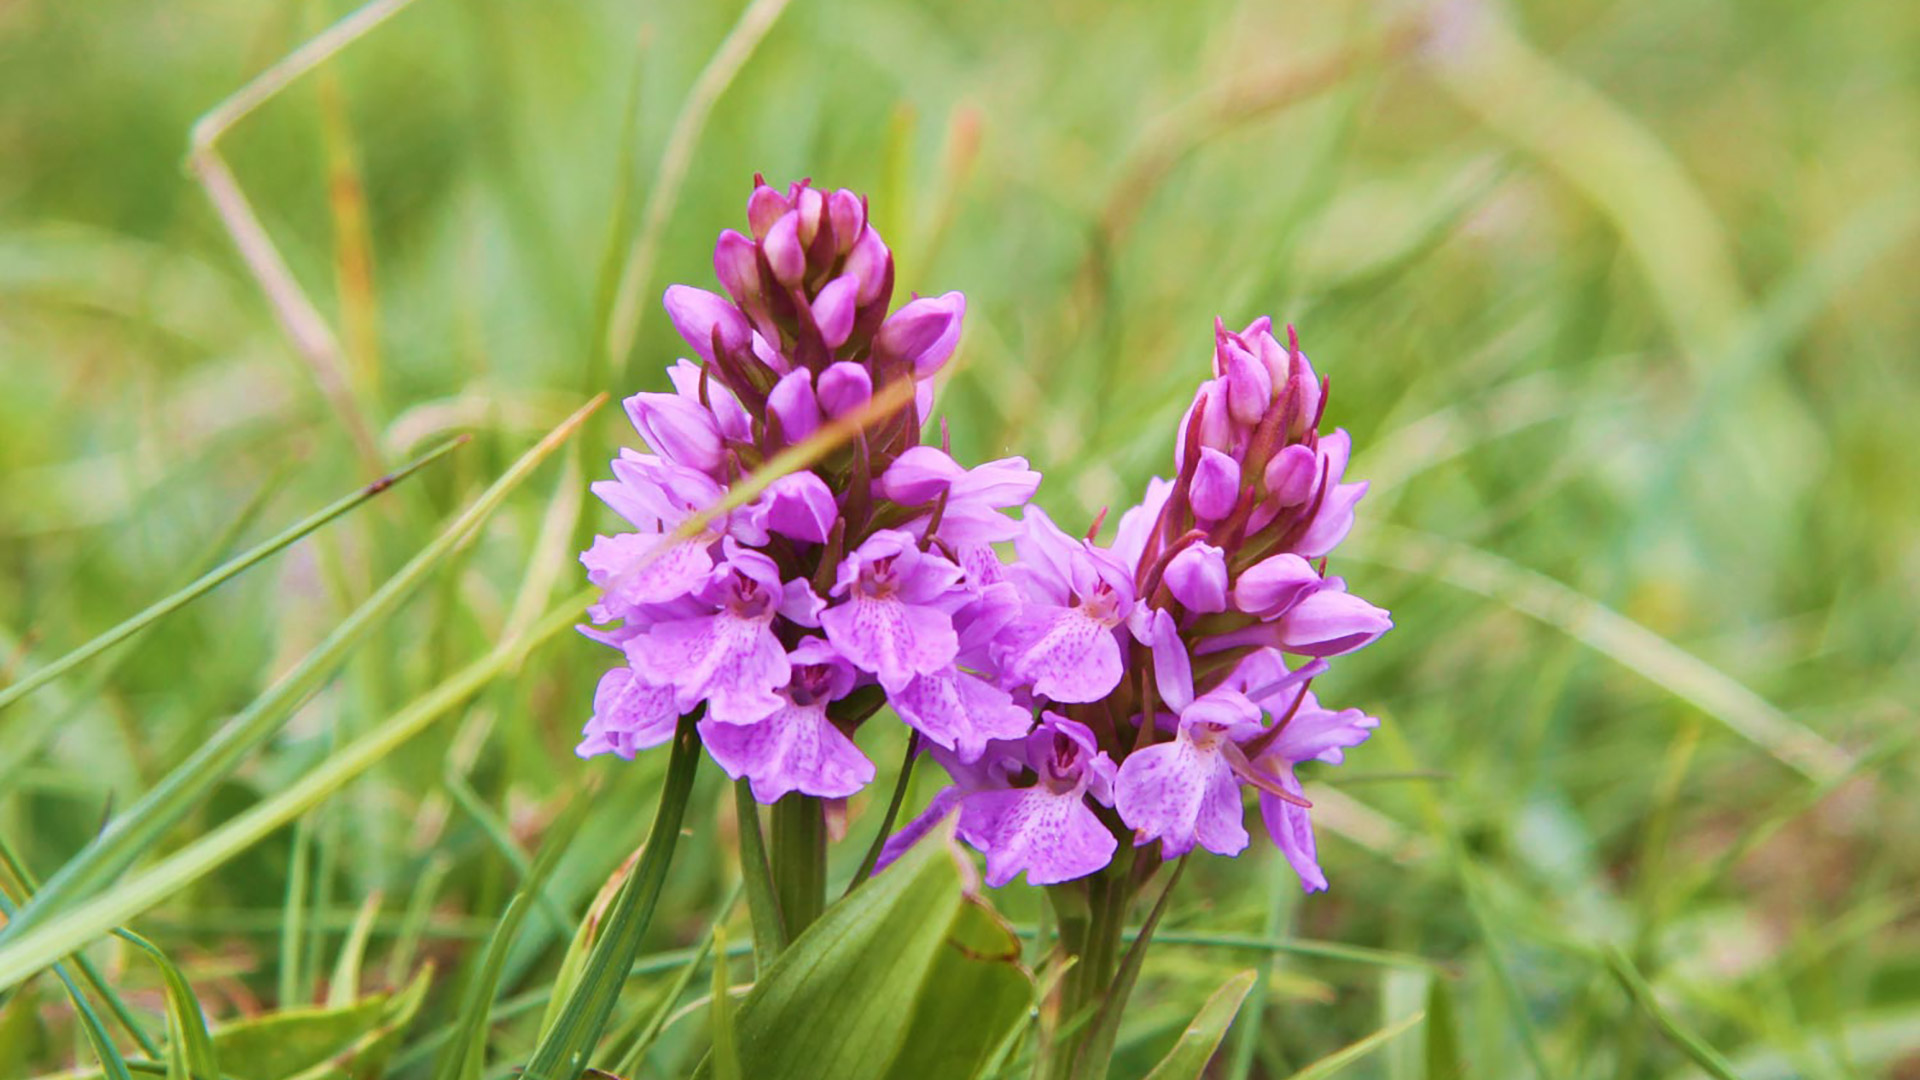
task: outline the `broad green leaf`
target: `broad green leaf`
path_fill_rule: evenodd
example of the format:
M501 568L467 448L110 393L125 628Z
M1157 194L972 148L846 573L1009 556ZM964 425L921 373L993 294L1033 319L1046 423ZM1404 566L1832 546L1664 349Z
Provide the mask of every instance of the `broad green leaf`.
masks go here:
M189 1080L200 1077L222 1076L203 1013L189 983L164 952L147 940L129 931L123 931L125 938L152 956L161 971L167 1005L168 1025L168 1043L165 1056L169 1080Z
M377 1029L388 1009L389 997L373 994L350 1006L330 1008L315 1007L288 1009L223 1027L211 1035L226 1076L238 1080L285 1080L345 1053L370 1031Z
M993 1036L1014 1026L1026 1016L1033 1001L1034 982L1021 963L1021 943L1010 927L983 900L966 896L923 981L902 1047L887 1075L892 1080L926 1080L933 1077L968 1077L978 1074L994 1055L999 1041ZM966 1023L955 1023L955 1015L965 1015Z
M1425 1080L1461 1080L1465 1075L1451 987L1444 976L1434 975L1429 984L1425 1038Z
M1168 1053L1147 1076L1146 1080L1199 1080L1225 1036L1228 1029L1257 977L1255 970L1237 973L1211 995Z
M910 1074L924 1080L951 1075L970 1076L992 1051L992 1034L1005 1029L1030 1000L1030 983L1017 962L1017 941L984 905L964 898L962 857L953 849L949 830L923 841L888 870L834 904L767 969L740 1005L737 1018L741 1075L761 1080L860 1080ZM711 1076L711 1063L696 1075ZM964 1037L975 1045L955 1046Z

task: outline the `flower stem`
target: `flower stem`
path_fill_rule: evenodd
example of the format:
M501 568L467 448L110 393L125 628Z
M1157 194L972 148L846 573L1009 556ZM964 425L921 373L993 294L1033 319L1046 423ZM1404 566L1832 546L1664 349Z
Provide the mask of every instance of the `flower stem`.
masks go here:
M826 882L826 835L823 805L818 798L789 793L773 805L771 866L775 887L788 941L796 938L824 911Z

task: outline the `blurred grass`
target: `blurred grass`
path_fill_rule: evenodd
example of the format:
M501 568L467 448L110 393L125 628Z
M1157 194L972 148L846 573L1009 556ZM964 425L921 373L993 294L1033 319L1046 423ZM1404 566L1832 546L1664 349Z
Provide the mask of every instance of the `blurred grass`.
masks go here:
M388 467L455 431L476 437L449 461L125 645L103 682L82 671L0 713L0 734L58 726L46 747L0 780L0 831L43 878L317 643L587 391L657 388L678 347L651 304L668 281L708 282L711 235L738 222L752 172L866 189L899 257L902 287L969 293L966 365L942 394L960 455L1028 454L1048 476L1041 500L1067 524L1129 499L1170 454L1172 423L1205 365L1212 317L1296 321L1376 486L1344 571L1400 628L1325 680L1326 700L1378 709L1388 724L1321 800L1330 894L1276 906L1271 854L1192 865L1121 1038L1120 1075L1143 1073L1231 971L1272 958L1230 1057L1252 1076L1279 1078L1389 1028L1429 1000L1421 969L1245 945L1277 934L1422 957L1453 985L1465 1075L1688 1076L1694 1039L1739 1076L1910 1076L1920 1069L1920 816L1911 733L1920 687L1920 455L1914 452L1920 212L1920 12L1872 0L1403 6L793 0L693 129L674 135L689 92L745 6L422 0L238 124L220 145L263 225L347 351L351 389ZM181 163L194 119L348 8L332 3L14 3L0 17L0 675L18 679L175 588L265 483L278 485L241 547L372 476ZM640 839L665 760L581 765L570 754L602 656L588 642L560 640L310 812L301 858L284 828L132 924L174 958L216 1024L274 1005L287 957L312 994L373 893L369 973L410 940L443 971L472 970L555 811L593 775L599 804L546 886L554 905L580 911ZM575 582L566 546L579 479L541 475L272 742L145 857L147 866L265 800L519 632ZM710 773L697 790L689 828L620 1023L669 1014L661 1000L730 891L731 792ZM1597 611L1625 621L1720 688L1837 748L1859 771L1820 784L1718 722L1727 710L1571 628ZM627 382L606 385L612 270L645 229L674 140L688 157L651 252ZM531 1047L544 987L568 939L540 917L500 957L502 1048ZM37 979L7 1009L35 1068L92 1059L62 986ZM155 1029L166 1005L152 968L105 943L94 959ZM461 975L436 986L397 1061L424 1077L433 1036L456 1017ZM644 1060L671 1075L704 1049L702 1023L667 1022ZM1422 1077L1417 1038L1360 1057L1343 1076ZM630 434L603 415L580 438L588 475ZM898 761L895 732L862 733L876 763ZM885 788L851 808L856 839L882 810ZM1013 890L996 898L1029 923L1034 900Z

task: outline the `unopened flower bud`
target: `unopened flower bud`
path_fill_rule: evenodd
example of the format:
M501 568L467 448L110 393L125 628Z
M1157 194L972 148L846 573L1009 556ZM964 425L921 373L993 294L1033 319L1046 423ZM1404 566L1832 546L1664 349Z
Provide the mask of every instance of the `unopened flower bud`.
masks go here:
M864 307L880 298L882 289L887 285L891 253L876 231L868 227L861 235L847 256L843 272L859 281L859 288L856 299L859 306Z
M1236 609L1264 620L1277 618L1320 587L1321 579L1307 560L1293 553L1281 553L1269 557L1242 572L1233 587L1233 602Z
M1174 598L1193 612L1208 613L1224 611L1227 607L1228 577L1223 549L1200 542L1181 550L1167 565L1163 578Z
M715 469L722 461L722 443L716 423L711 413L697 403L671 393L642 393L626 399L625 403L630 419L642 437L655 452L674 463L705 472Z
M872 395L872 383L870 374L863 365L843 361L828 365L820 374L815 389L816 397L820 407L829 418L838 419L866 405Z
M1233 458L1211 447L1203 447L1189 490L1189 502L1197 516L1205 520L1216 521L1226 518L1232 511L1238 499L1240 490L1240 465Z
M828 199L827 211L834 238L836 250L843 255L849 252L866 226L866 209L860 197L852 191L843 188L834 191Z
M1306 502L1311 496L1318 478L1319 462L1315 453L1304 444L1293 444L1285 447L1268 462L1264 476L1265 489L1283 507L1296 506Z
M801 283L806 270L806 257L803 242L800 237L800 214L796 209L781 216L769 230L763 241L763 248L774 275L784 286L795 287Z
M820 224L826 210L826 199L817 189L802 186L794 193L793 200L795 211L799 214L798 229L799 240L803 246L811 245L819 230Z
M952 354L959 340L965 308L965 297L957 291L935 298L919 298L904 306L884 323L876 336L875 353L909 363L916 379L926 379L935 374Z
M759 292L760 283L757 253L753 241L736 231L729 229L721 233L714 252L714 267L717 278L736 302L742 303Z
M1256 425L1265 414L1272 400L1272 382L1265 369L1256 357L1237 342L1229 341L1223 345L1220 362L1227 385L1227 396L1230 414L1233 420L1248 427Z
M730 352L748 347L752 331L745 318L735 306L716 294L684 285L672 285L665 291L664 304L676 329L698 355L710 362L714 360L713 339L718 329L722 348Z
M856 314L856 298L860 283L854 276L843 274L827 284L814 299L812 309L814 321L828 349L835 349L846 342L852 330Z
M786 196L764 183L758 183L749 199L747 211L751 230L755 239L764 240L775 223L791 209L791 202Z
M769 393L767 405L770 413L780 421L782 431L790 443L798 443L812 436L821 423L821 416L814 391L811 374L804 368L796 368L781 378Z

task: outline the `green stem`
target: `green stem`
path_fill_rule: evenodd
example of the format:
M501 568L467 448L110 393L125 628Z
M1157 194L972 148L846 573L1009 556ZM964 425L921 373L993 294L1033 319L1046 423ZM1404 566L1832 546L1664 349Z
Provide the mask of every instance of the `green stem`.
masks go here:
M785 947L788 940L762 834L758 803L753 799L748 780L742 779L735 782L736 813L740 838L739 848L743 886L747 899L752 929L756 971L763 973Z
M590 951L582 974L561 1012L536 1047L524 1071L526 1076L546 1080L578 1076L589 1064L587 1058L605 1030L640 945L665 882L700 757L700 744L694 727L700 712L682 717L676 733L659 804L640 862L620 889L602 926L601 937Z
M772 811L772 870L775 888L789 941L798 937L824 910L826 879L826 839L823 807L819 799L791 792L774 804Z
M909 787L920 743L920 733L916 730L910 735L890 801L874 838L859 868L848 885L846 893L850 894L873 875L886 843L892 833Z

